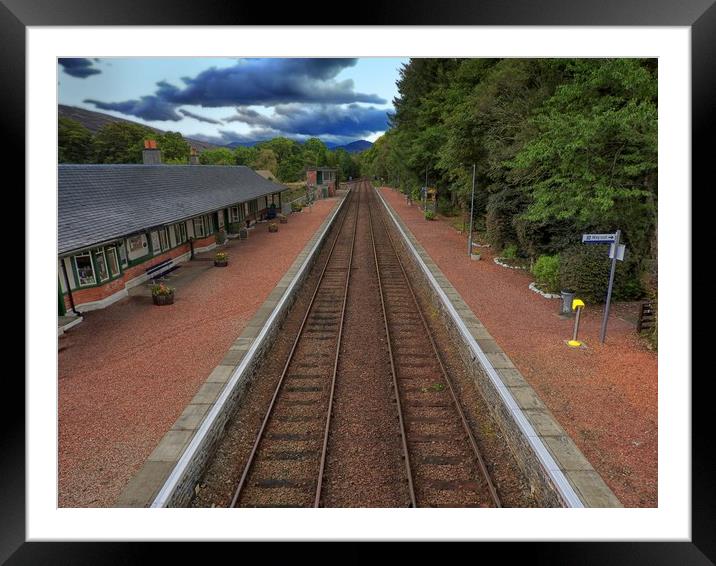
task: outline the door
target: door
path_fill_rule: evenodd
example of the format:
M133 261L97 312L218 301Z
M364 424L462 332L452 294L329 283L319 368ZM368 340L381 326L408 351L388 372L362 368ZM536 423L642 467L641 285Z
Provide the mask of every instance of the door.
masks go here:
M59 316L63 316L66 314L66 310L65 306L64 297L61 286L59 280L58 283L58 300L59 298L58 307L58 314Z

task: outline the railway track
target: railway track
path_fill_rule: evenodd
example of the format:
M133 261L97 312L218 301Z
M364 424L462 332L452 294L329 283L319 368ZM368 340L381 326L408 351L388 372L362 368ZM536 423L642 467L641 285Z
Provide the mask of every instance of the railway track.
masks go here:
M434 339L382 215L373 213L380 206L372 189L368 201L370 213L370 230L381 297L382 312L390 357L396 404L410 498L410 506L435 507L501 506L501 502L442 360Z
M441 507L502 506L431 332L383 217L377 197L367 182L354 183L321 272L231 502L232 507L316 507L321 506L324 475L331 472L327 457L330 436L336 432L331 422L337 379L348 381L357 378L355 364L339 370L352 268L375 270L381 305L372 307L376 328L384 327L379 348L387 347L392 381L393 411L389 408L390 394L387 383L383 405L389 431L391 418L396 420L395 434L401 438L394 450L396 464L390 471L363 475L363 481L394 482L404 487L389 492L407 494L406 507ZM344 448L360 441L354 421L340 436ZM372 258L364 250L356 268L353 259L359 220L361 224L362 249L372 249ZM359 355L371 356L377 354L366 347ZM362 344L343 344L343 348L361 348ZM404 468L401 472L398 452L401 448ZM344 387L343 402L356 403L346 396ZM348 505L360 505L360 501L349 501ZM368 459L361 465L372 466ZM392 500L399 503L404 495Z
M340 347L360 203L360 194L352 190L334 240L294 342L233 497L230 507L302 507L319 506L327 443Z

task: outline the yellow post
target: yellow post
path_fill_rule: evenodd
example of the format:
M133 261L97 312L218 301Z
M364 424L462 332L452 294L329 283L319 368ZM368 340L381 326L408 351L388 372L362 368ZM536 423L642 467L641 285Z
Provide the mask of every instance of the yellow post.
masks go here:
M571 307L574 312L576 309L576 316L574 330L572 339L566 343L571 347L580 347L582 344L582 342L577 340L578 329L581 311L585 306L583 301L577 298L573 299Z

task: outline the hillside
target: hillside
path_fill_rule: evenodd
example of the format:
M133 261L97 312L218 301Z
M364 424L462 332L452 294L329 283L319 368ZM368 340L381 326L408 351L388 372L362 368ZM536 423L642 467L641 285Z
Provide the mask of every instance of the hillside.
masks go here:
M343 149L350 153L357 153L368 149L373 146L372 142L365 140L357 140L346 144L333 147L331 149L335 150L338 149Z
M76 107L58 104L58 116L65 117L75 120L94 133L107 124L113 122L123 122L142 125L160 133L167 131L143 125L133 121L120 118L99 112L91 111ZM212 149L220 147L209 143L191 138L185 137L185 140L195 149L200 152L207 149Z
M357 140L347 144L341 145L326 143L326 147L332 151L339 149L343 149L350 153L357 153L368 149L373 145L372 142L365 140ZM237 147L251 147L260 142L258 141L248 141L244 142L232 142L225 146L233 149Z

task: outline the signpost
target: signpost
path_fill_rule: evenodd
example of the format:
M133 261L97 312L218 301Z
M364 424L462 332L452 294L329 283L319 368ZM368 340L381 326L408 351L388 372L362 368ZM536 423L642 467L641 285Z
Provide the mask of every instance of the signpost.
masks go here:
M607 325L616 266L616 261L624 261L625 245L620 244L621 231L617 230L614 234L583 234L582 239L582 243L593 244L610 244L609 253L609 257L612 261L603 320L601 325L600 338L601 343L605 343Z
M476 167L477 165L473 164L472 187L471 199L470 216L469 232L468 241L468 257L472 257L473 229L474 207L475 179Z

